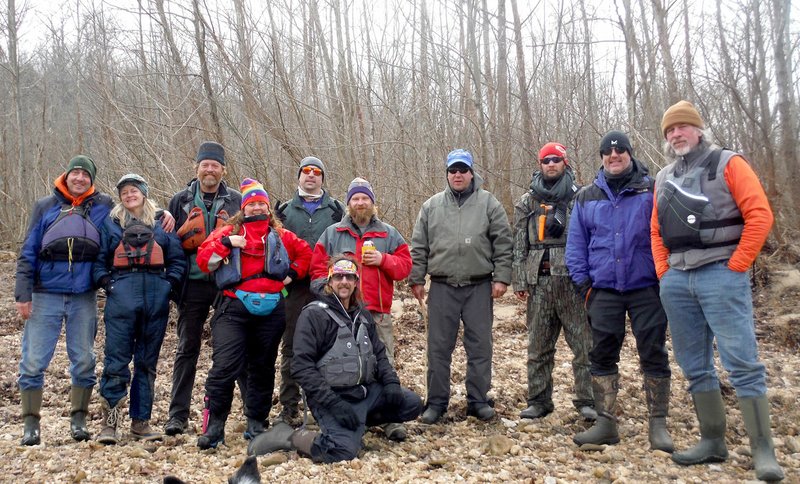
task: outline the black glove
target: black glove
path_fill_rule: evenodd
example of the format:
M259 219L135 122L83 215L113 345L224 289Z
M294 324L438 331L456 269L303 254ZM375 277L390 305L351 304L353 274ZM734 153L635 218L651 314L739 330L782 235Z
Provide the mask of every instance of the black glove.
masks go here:
M337 422L344 427L350 430L356 430L359 424L359 420L357 415L350 404L339 398L328 407L328 409Z
M106 274L99 279L97 283L97 287L100 288L106 289L108 285L111 280L111 276L107 274Z
M559 204L546 217L545 227L547 235L551 238L560 238L563 234L565 230L567 220L565 207Z
M401 387L398 383L389 383L384 386L383 392L385 403L388 407L395 408L399 408L403 405L404 401L403 393Z
M583 302L585 301L588 294L592 287L592 284L590 278L579 284L576 285L576 292Z

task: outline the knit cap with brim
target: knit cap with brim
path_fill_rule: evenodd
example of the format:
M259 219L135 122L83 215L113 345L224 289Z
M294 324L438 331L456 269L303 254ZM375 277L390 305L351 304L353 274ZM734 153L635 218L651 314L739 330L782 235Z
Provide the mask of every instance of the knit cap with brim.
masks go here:
M97 169L95 164L91 158L85 155L77 155L70 160L66 169L66 175L68 175L72 170L79 169L86 171L89 175L93 184L95 178Z
M135 186L143 195L146 199L148 197L149 187L147 183L143 177L137 174L133 173L129 173L120 178L116 185L116 188L119 193L125 185L130 185Z
M703 129L704 127L704 122L698 111L691 102L685 100L681 100L668 108L663 115L661 123L662 134L666 139L666 133L669 128L677 124L688 124Z

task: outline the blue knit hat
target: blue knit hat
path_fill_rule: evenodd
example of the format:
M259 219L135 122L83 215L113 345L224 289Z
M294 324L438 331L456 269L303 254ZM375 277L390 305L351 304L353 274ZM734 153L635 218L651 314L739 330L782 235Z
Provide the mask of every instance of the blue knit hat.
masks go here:
M148 197L149 187L147 183L144 178L137 174L129 173L120 178L116 185L118 192L119 193L124 186L129 185L135 186L143 195L146 199Z
M348 205L350 200L356 193L361 193L366 194L370 198L373 203L375 202L375 195L372 188L371 184L366 180L362 178L358 177L352 180L348 188L346 202Z

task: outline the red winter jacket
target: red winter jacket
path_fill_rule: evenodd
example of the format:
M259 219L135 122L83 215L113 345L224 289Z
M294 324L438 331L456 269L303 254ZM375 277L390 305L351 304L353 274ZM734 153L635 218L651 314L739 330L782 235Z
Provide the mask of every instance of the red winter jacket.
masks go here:
M264 242L270 229L268 220L243 223L238 235L244 235L246 242L246 246L241 252L242 278L263 272L265 255ZM233 229L233 225L226 225L213 231L197 250L197 266L204 272L209 273L216 269L222 260L230 254L231 248L222 243L222 239L230 235ZM289 276L294 280L301 279L307 275L311 257L311 250L306 242L287 229L279 229L280 236L291 261ZM265 278L256 278L244 282L233 288L223 291L226 296L235 297L235 290L264 293L278 293L284 288L283 282Z
M407 278L411 270L412 262L408 245L398 231L392 226L381 221L374 217L364 231L363 235L359 236L359 231L348 214L339 223L329 226L321 236L314 249L310 271L312 279L327 278L327 267L330 256L341 254L353 255L359 264L360 278L360 287L367 309L381 313L390 313L394 287L394 282ZM361 264L362 246L365 240L371 240L383 256L380 266L366 266Z

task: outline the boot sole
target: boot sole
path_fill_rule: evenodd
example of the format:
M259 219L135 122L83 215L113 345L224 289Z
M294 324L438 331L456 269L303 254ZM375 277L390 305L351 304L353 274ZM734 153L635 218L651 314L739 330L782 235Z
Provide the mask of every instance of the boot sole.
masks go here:
M581 446L585 444L600 445L614 445L619 443L620 441L619 437L615 438L602 440L598 442L582 442L574 438L573 437L573 441L576 445Z
M682 460L674 454L672 456L672 460L676 463L684 466L697 465L709 463L721 463L727 461L727 456L708 456L700 459L692 460Z

